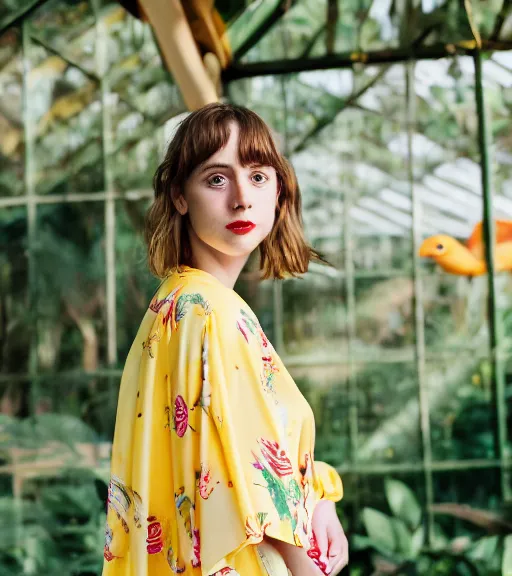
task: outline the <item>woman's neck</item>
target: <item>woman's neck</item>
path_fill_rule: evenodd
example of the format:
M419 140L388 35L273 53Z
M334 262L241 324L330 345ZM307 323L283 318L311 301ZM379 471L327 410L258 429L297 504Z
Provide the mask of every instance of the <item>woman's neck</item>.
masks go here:
M233 257L220 253L204 243L195 234L190 234L192 253L191 267L207 272L216 278L229 289L233 288L242 270L248 259L248 256Z

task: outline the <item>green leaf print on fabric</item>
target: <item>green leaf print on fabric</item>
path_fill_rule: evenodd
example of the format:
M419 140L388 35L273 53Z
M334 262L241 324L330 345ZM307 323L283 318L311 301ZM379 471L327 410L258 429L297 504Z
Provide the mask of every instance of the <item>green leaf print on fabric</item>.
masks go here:
M294 534L297 527L297 508L300 504L302 499L302 494L299 485L292 475L293 471L290 461L284 450L280 448L278 443L260 439L262 459L253 453L255 460L252 464L256 469L260 470L264 479L267 483L266 487L270 495L280 519L282 520L289 519Z
M248 329L250 330L253 335L257 334L259 329L259 325L254 321L244 309L241 309L240 311L243 317L243 319Z
M268 516L268 513L264 512L258 512L257 514L257 518L260 525L263 525L267 516Z
M257 320L253 319L244 309L240 309L241 316L237 322L237 328L248 343L249 341L248 333L249 332L258 338L261 350L262 360L261 382L263 387L268 393L275 393L274 384L275 375L279 370L273 361L272 352L272 347Z
M300 500L301 496L301 493L300 488L296 480L292 479L290 482L288 489L289 491L289 495L292 500Z
M184 317L188 310L188 304L201 305L206 315L211 313L211 309L210 305L208 301L204 299L202 295L198 293L193 293L189 294L184 294L179 297L177 301L175 319L177 323Z

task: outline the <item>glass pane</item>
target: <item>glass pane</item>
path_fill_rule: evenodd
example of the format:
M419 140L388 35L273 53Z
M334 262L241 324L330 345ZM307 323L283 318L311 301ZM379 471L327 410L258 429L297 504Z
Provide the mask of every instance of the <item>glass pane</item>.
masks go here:
M40 371L53 371L77 368L87 371L95 370L105 363L106 349L106 323L104 235L104 203L87 202L83 203L44 205L38 207L37 242L36 252L37 272L35 276L37 287L38 345L38 366Z
M337 154L346 147L338 131L335 135L331 132L317 143L315 137L324 127L328 132L330 123L345 106L345 98L351 94L353 87L353 73L347 70L322 70L289 75L265 76L245 79L230 83L228 87L229 100L249 107L258 113L272 128L282 151L289 156L298 171L304 166L306 172L315 171L322 176L312 181L317 185L328 187L333 185L339 188L339 180L334 180L339 173L339 169L327 155ZM310 153L304 157L305 166L301 158L295 156L307 149L318 156L316 163ZM321 182L327 178L329 182Z
M144 224L144 217L150 203L149 199L135 201L124 200L116 202L116 282L118 362L123 365L151 298L159 284L159 280L153 277L148 269L146 250L143 238Z
M283 314L284 350L287 355L294 356L306 356L317 361L321 358L333 358L341 360L346 354L346 346L347 340L344 283L340 277L331 277L328 273L330 269L319 269L313 273L309 273L302 278L286 280L283 284Z
M414 77L416 124L413 143L415 183L414 194L419 201L421 220L421 233L424 239L431 236L444 235L441 241L433 240L427 251L431 259L421 261L430 271L434 266L437 273L457 275L448 281L456 283L456 276L466 277L478 273L482 254L473 255L465 245L475 225L482 217L482 198L478 143L478 127L475 100L474 75L474 63L471 57L456 57L432 61L420 61L415 64Z
M0 382L0 465L2 469L0 476L0 505L2 509L2 515L10 528L14 526L8 522L14 522L19 520L19 513L15 513L10 507L12 497L20 494L22 484L19 471L19 467L22 457L21 449L23 444L23 439L20 433L22 424L30 413L30 382L22 378L15 378L4 377ZM10 518L10 512L14 515ZM0 561L0 566L4 565Z
M3 375L0 385L0 414L6 417L6 423L12 418L21 418L26 417L31 413L30 392L30 387L29 382L25 380L26 376L22 375L16 377ZM16 440L10 429L5 438L8 445ZM0 437L0 446L2 441Z
M85 374L69 376L60 375L40 379L32 384L31 402L33 415L51 415L60 421L60 425L66 425L75 436L69 439L70 445L74 442L112 441L113 436L119 384L119 378L92 377ZM53 429L50 419L42 417L40 425L41 433L49 443L60 439L54 433L58 426Z
M112 137L113 152L110 161L115 187L121 190L136 188L151 189L153 175L164 151L173 122L166 125L167 121L186 111L179 89L172 79L162 59L151 28L148 24L135 19L116 4L110 4L101 13L100 19L108 33L108 59L109 111L112 115Z
M504 369L505 391L505 398L498 401L505 401L506 405L506 420L505 424L507 432L507 438L508 444L507 451L508 455L512 453L512 358L508 357L503 363ZM510 493L512 493L512 483L510 487ZM512 474L509 474L511 481L512 482Z
M281 151L284 152L286 145L287 131L293 128L293 122L291 128L287 120L287 115L284 110L283 95L283 91L286 85L287 77L265 76L260 77L244 79L230 83L227 88L230 101L236 104L247 106L261 116L270 127Z
M13 573L22 574L28 557L39 574L61 574L100 575L103 561L102 554L97 552L102 548L101 544L104 533L106 500L100 496L100 489L107 488L92 468L74 469L38 475L26 479L23 484L23 500L26 505L21 532L24 536L29 531L32 535L31 541L38 554L16 555L25 564Z
M35 321L32 311L27 307L28 285L27 230L27 214L25 208L5 208L0 211L0 285L2 320L0 328L0 339L2 343L2 352L0 356L0 366L2 374L24 372L28 371L29 352Z
M346 533L350 534L350 573L362 575L385 574L378 569L385 566L386 571L399 573L404 554L408 554L407 548L413 537L417 542L421 538L423 529L425 501L424 478L421 473L398 473L391 476L344 474L343 479L346 494L337 507L339 515ZM399 508L391 506L386 494L392 494L396 502L398 498L405 496L406 505ZM412 569L417 569L416 558L411 563ZM428 573L418 570L418 574Z
M32 44L29 51L30 65L30 86L34 97L30 99L29 117L34 126L35 139L34 150L35 189L37 194L64 193L79 193L100 191L104 190L104 175L102 137L102 110L98 82L81 70L37 44Z
M152 180L157 167L162 159L165 136L167 132L165 126L160 126L154 122L146 119L126 103L120 102L113 110L114 136L114 151L109 161L115 188L121 191L140 189L145 193L152 191Z
M3 96L1 100L0 113L0 132L2 136L0 140L0 196L17 196L24 193L24 139L22 94L23 78L23 64L21 48L21 37L19 29L10 28L0 36L0 92Z
M315 458L329 463L334 466L346 465L350 458L349 413L350 405L347 381L348 366L340 364L332 365L298 366L289 363L287 366L292 376L303 394L308 401L315 415L316 427Z
M339 136L346 139L351 143L344 156L343 173L344 190L349 211L347 224L353 237L353 260L356 270L377 270L387 273L397 270L408 271L412 267L411 250L412 209L408 179L408 157L406 115L406 68L402 65L374 68L374 80L370 83L367 74L359 74L354 77L355 88L363 91L355 102L358 109L349 109L340 115L338 124L343 127ZM364 85L370 86L363 90Z
M356 365L354 377L356 381L359 437L356 457L359 461L371 463L378 462L412 462L420 460L422 456L422 449L419 422L419 400L417 374L415 365L411 363L394 363L380 364L368 363Z
M459 355L450 359L427 362L425 375L430 407L432 449L434 460L492 459L496 457L494 444L495 422L495 415L491 402L491 368L487 359L477 359L469 355Z
M457 503L467 505L474 509L489 510L499 510L502 505L497 495L500 491L500 474L498 469L488 468L471 470L442 472L435 472L433 476L434 484L434 499L436 503ZM453 516L437 514L435 519L448 532L455 533L465 530L478 530L477 526L453 518Z
M96 57L97 33L95 26L95 19L90 1L72 2L64 0L58 0L44 3L28 20L28 31L35 41L62 55L65 59L79 67L93 73L96 69Z
M263 38L245 55L242 61L265 61L286 58L297 58L308 54L314 45L317 37L325 26L327 12L325 0L297 0L266 33ZM235 24L232 31L227 33L236 45L242 44L239 37L245 36L243 28Z
M473 348L483 355L488 349L488 327L487 306L488 280L486 276L476 277L471 280L465 277L440 273L435 273L421 277L423 296L425 339L427 349L433 353L441 353L450 349L461 349Z
M378 474L358 475L350 473L343 475L345 489L344 504L354 506L355 517L353 518L354 524L352 528L352 533L364 534L365 530L362 511L367 507L380 511L390 518L395 517L390 506L387 498L386 483L390 480L399 482L412 491L415 501L424 509L425 503L424 477L422 473L396 473L386 476ZM365 556L369 559L370 556L366 550Z
M342 54L353 59L360 58L364 63L364 53L385 51L400 47L405 49L426 44L430 46L451 43L456 44L463 41L474 42L473 25L485 39L491 37L496 40L503 28L503 40L507 39L508 27L503 25L496 26L500 10L504 10L501 2L480 2L467 9L464 3L429 0L412 5L404 3L364 0L337 2L322 0L296 0L274 26L270 27L264 36L247 54L244 59L248 61L265 61L277 59L317 57L332 54ZM264 2L248 3L245 14L228 29L229 38L237 48L252 32L251 19ZM507 16L505 11L502 14L502 21ZM268 0L269 5L279 4Z
M0 28L7 26L10 22L21 14L26 10L32 5L35 4L35 0L0 0Z
M12 474L0 474L0 498L8 498L12 497L13 493L13 483L14 479Z
M381 359L389 355L391 350L396 350L402 357L412 359L414 354L415 334L413 299L414 286L412 278L404 277L362 277L355 280L355 334L356 338L353 344L353 350L357 351L358 357L369 359Z
M503 505L498 496L500 492L500 471L494 468L434 473L434 498L436 502L432 507L435 514L435 527L441 546L446 546L448 539L462 538L458 541L467 545L474 542L473 552L470 556L475 565L479 566L481 574L502 574L501 566L502 556L501 552L493 546L493 541L498 539L492 526L493 516L502 515L503 511Z

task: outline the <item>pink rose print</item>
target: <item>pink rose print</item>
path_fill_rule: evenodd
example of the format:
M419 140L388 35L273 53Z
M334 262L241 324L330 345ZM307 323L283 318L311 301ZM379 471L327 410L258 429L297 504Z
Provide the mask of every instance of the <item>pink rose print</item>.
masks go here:
M188 408L182 396L180 395L176 396L175 404L174 421L176 432L179 437L183 437L187 429L188 425Z
M292 465L284 450L280 449L278 442L273 442L263 439L259 442L262 444L261 453L272 469L278 476L282 477L293 473Z
M313 561L318 568L326 575L328 566L324 559L322 559L320 551L316 539L313 534L310 540L311 546L307 553L308 555Z
M200 549L200 534L198 529L193 529L193 553L192 566L195 568L201 566Z
M261 339L261 343L264 348L267 348L269 345L268 339L267 338L260 326L258 326L258 331Z
M148 526L148 538L146 539L147 545L147 550L148 554L156 554L162 551L163 549L162 530L160 522L157 521L155 516L151 516L147 519L149 523Z
M115 557L110 551L107 545L105 545L104 548L104 557L108 562L112 561Z
M237 321L237 327L238 329L244 337L246 341L247 343L248 341L248 337L246 332L242 326L240 322L241 321Z
M172 317L172 313L173 315L175 301L173 299L170 303L169 307L165 314L163 315L162 322L165 326L167 324Z
M159 300L156 294L148 307L153 311L157 313L161 313L162 319L162 324L165 325L171 320L175 308L177 293L183 286L179 286L163 299ZM163 310L163 307L168 304L168 308Z
M240 576L238 572L232 568L229 567L225 567L215 573L213 576Z
M221 482L218 481L212 485L212 480L211 471L204 463L201 467L201 472L199 480L199 492L201 497L205 500L210 496L214 489L216 485Z

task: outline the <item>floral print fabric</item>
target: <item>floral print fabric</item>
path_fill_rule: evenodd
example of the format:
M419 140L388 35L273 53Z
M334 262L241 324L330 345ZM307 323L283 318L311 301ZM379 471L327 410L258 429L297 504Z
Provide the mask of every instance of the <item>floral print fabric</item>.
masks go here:
M312 411L274 350L248 305L235 293L206 272L187 267L164 280L150 304L126 360L120 387L112 456L104 553L103 576L158 576L178 574L189 576L239 575L265 576L268 572L257 549L265 535L305 548L314 562L317 555L310 523L316 503L322 498L340 500L343 488L338 474L329 465L314 461L314 421Z

